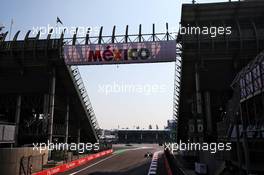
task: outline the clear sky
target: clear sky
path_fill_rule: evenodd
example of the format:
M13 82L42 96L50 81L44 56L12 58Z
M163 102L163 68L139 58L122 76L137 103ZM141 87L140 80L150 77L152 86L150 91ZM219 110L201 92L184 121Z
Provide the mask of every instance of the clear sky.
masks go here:
M143 64L125 65L86 66L79 67L98 120L100 127L109 129L118 127L122 128L138 126L142 128L147 128L149 124L157 125L162 129L166 124L166 120L172 118L172 105L173 95L174 63L158 63L154 64ZM20 38L23 38L26 31L35 27L46 26L49 24L55 26L57 15L65 26L82 26L95 28L96 27L104 26L104 30L103 34L111 34L113 25L117 26L116 34L123 34L126 25L129 25L129 32L135 34L138 30L138 25L142 23L143 33L151 33L152 22L156 24L156 32L163 32L165 29L165 23L168 22L170 29L177 28L180 19L182 3L190 3L191 0L118 0L107 1L105 0L25 0L1 0L0 23L6 26L5 30L9 30L11 18L14 21L12 31L12 36L18 30L22 30ZM162 91L149 93L135 92L127 92L105 94L100 88L115 84L129 86L134 84L142 87L151 86L157 86L162 87ZM197 0L197 2L217 2L217 0Z

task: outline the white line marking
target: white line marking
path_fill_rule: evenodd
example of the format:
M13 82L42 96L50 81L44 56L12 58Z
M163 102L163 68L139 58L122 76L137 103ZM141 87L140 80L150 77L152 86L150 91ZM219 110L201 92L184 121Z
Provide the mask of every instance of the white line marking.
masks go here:
M99 161L84 168L75 172L70 174L70 175L74 175L80 172L92 167L100 163L113 157L117 155L120 155L118 154L113 154L115 155L111 155L111 156L106 158Z
M151 164L149 170L148 175L156 174L157 169L158 157L159 153L163 152L162 151L158 151L154 153Z
M78 173L94 166L100 163L113 157L117 155L120 155L118 154L115 154L111 155L112 156L106 158L99 161L84 168L73 173L69 174L70 175L74 175ZM147 147L139 147L139 148L125 149L125 151L128 151L142 149L147 149ZM113 153L115 153L114 151Z

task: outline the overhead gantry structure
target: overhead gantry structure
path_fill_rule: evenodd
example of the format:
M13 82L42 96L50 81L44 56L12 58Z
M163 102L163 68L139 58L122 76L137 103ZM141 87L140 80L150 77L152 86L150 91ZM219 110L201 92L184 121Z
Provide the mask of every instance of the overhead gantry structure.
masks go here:
M58 38L52 38L53 29L51 29L45 39L40 39L40 31L35 37L30 37L30 31L27 32L23 40L18 40L20 30L16 33L11 41L4 41L9 33L3 33L0 44L0 81L4 82L0 89L0 99L1 103L0 112L1 116L0 120L3 125L13 126L15 137L9 140L17 145L31 144L33 142L48 141L63 141L68 142L73 141L80 142L80 140L95 142L99 137L99 126L92 106L88 94L82 81L81 76L76 65L67 64L64 59L63 50L66 45L76 46L81 45L95 45L126 43L131 44L137 43L164 42L176 41L176 32L169 32L168 25L166 22L166 31L163 33L156 33L154 23L152 27L152 34L142 34L142 25L139 25L139 30L138 34L130 34L126 25L125 35L116 35L116 26L113 26L112 35L103 35L103 27L101 27L98 36L90 36L90 29L88 29L85 36L78 36L78 27L72 37L65 37L66 29L62 31ZM173 102L174 108L174 117L177 118L179 91L179 82L181 57L181 48L177 43L173 49L177 56L169 59L176 62L175 67L175 93ZM14 102L9 105L9 101ZM16 112L10 112L11 110Z

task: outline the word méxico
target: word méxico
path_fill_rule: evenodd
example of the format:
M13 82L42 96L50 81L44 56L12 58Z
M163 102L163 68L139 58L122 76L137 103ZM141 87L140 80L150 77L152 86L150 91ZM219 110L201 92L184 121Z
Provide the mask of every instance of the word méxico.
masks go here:
M107 46L105 50L99 49L94 49L88 48L85 46L66 46L65 50L65 58L71 59L71 61L74 61L81 58L84 59L81 61L96 62L100 61L98 62L107 61L105 62L112 61L117 61L136 60L140 59L143 60L150 59L150 57L151 53L149 49L145 48L141 48L139 49L135 48L127 49L123 49L111 48L111 46Z
M177 151L210 151L210 153L215 153L218 151L229 151L232 149L231 145L233 144L231 143L205 143L207 142L199 143L189 143L191 142L185 143L181 142L181 139L179 143L166 143L164 144L165 150L167 150L173 153Z
M33 150L36 150L40 152L47 150L51 151L55 150L68 151L78 151L80 153L84 153L86 151L97 151L101 148L99 148L99 143L93 143L95 144L89 143L53 143L48 141L47 143L33 143Z

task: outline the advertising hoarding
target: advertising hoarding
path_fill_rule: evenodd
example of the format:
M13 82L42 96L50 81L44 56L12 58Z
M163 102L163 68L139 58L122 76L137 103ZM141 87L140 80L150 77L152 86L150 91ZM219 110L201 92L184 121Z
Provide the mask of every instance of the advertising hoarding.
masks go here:
M78 45L65 45L63 51L64 58L67 65L91 65L112 64L118 64L141 63L145 63L166 62L170 62L175 61L176 57L176 41L147 41L145 42L122 43L104 44L100 44Z

